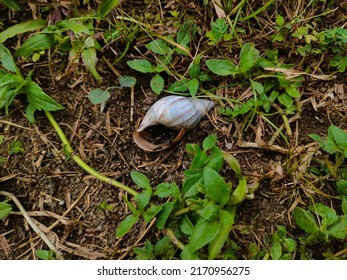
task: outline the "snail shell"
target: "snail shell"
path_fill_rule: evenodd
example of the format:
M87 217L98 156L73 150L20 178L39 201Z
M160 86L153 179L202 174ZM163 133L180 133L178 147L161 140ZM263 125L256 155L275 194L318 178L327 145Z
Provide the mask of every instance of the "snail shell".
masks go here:
M179 96L168 96L159 100L153 104L144 117L140 125L134 134L134 141L138 146L147 151L157 151L165 149L171 146L181 138L187 130L191 130L197 126L201 119L207 115L208 111L212 109L215 103L211 101L202 99L190 98ZM156 145L151 143L145 138L141 132L154 125L162 125L166 127L179 132L175 139L170 144L164 145Z

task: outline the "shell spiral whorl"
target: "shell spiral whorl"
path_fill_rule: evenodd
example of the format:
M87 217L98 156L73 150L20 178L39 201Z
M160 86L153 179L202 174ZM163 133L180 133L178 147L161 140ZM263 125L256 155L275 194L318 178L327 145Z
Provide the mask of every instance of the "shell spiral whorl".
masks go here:
M174 130L181 130L179 129L189 130L193 129L199 122L202 118L206 116L207 112L212 109L215 104L211 101L202 99L190 98L185 97L181 96L168 96L159 100L149 109L136 132L140 132L150 126L157 125L159 124L165 126Z

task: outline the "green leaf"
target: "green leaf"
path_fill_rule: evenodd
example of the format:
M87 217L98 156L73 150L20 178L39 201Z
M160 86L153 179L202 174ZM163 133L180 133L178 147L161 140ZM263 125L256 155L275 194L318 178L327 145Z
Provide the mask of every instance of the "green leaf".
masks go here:
M291 253L295 251L297 246L297 242L294 239L290 238L286 238L285 237L284 242L283 246L287 249L287 251L291 252Z
M99 6L98 9L99 14L100 14L105 17L119 4L119 0L103 0Z
M220 230L220 225L217 221L209 222L205 220L200 220L194 228L193 232L189 238L189 245L192 252L195 252L213 240L218 234Z
M166 223L166 222L174 208L174 202L167 202L162 205L162 210L158 213L157 218L157 228L160 230L162 230L164 227Z
M238 71L236 68L235 64L229 61L225 60L213 59L211 59L206 61L206 64L209 70L215 74L222 76L224 76L233 75L238 73Z
M204 150L206 151L212 149L216 144L217 140L217 136L213 134L212 134L208 136L203 140L203 141L202 145Z
M157 39L150 42L151 43L146 44L147 49L148 49L155 53L159 55L165 55L169 53L170 49L167 42L161 39Z
M269 252L270 252L270 254L273 260L279 260L281 258L282 254L282 247L279 241L277 240L274 242L273 242Z
M151 88L153 91L155 93L159 95L162 91L164 87L164 79L159 75L161 74L157 74L151 79L150 84Z
M144 189L151 189L151 187L149 179L143 174L136 171L132 171L130 174L133 181L140 187Z
M176 184L174 183L162 183L158 185L156 189L155 194L161 198L165 198L171 196L176 197L174 198L179 198L180 194L180 192Z
M154 205L152 206L143 213L143 216L145 223L149 223L162 209L162 206L160 205Z
M242 177L242 173L241 168L238 162L235 157L228 152L224 152L223 150L222 154L223 153L224 160L227 162L230 167L235 173L238 178Z
M55 41L54 34L50 33L40 33L35 35L34 35L25 41L21 46L15 53L15 56L19 57L23 56L24 57L28 57L35 53L49 49L53 47L55 43Z
M110 98L110 92L107 90L98 89L94 89L90 91L88 95L88 98L92 104L99 104L106 101Z
M82 51L81 55L83 63L86 68L94 77L97 81L101 81L102 79L100 75L98 73L96 69L97 58L96 53L96 49L93 47L89 47L91 48L87 48Z
M57 28L58 28L60 32L70 30L77 35L84 33L84 34L89 35L90 35L91 32L88 27L80 22L75 20L71 20L67 19L68 20L63 20L57 23ZM89 37L85 40L90 40L91 37Z
M342 198L342 208L343 214L347 215L347 196L345 195L343 195Z
M125 87L129 87L129 88L133 87L136 83L137 79L131 76L128 76L124 75L126 76L121 76L119 79L120 86L121 88Z
M180 226L179 224L180 229L183 233L187 235L191 235L194 229L194 225L193 224L187 215L184 215L180 222Z
M297 88L293 87L287 87L286 90L286 92L290 97L295 98L299 98L301 96L300 93Z
M216 220L220 212L220 208L216 205L212 204L208 204L202 209L197 211L198 214L204 219L208 221L211 221Z
M148 204L150 200L152 194L152 190L151 189L147 189L143 191L135 196L134 199L136 200L138 209L141 210L143 210Z
M42 260L56 260L54 251L50 250L37 250L36 253L37 257L41 259Z
M23 145L24 144L20 141L14 140L16 141L12 141L9 145L9 154L11 155L19 153L24 151Z
M189 81L188 81L187 85L189 92L192 97L195 97L198 91L199 85L199 81L195 78L194 78Z
M15 36L21 34L31 31L35 31L35 30L43 28L47 25L47 21L42 19L38 19L36 20L32 20L25 22L19 23L10 27L6 29L2 32L0 34L0 43L2 43L6 41L6 40Z
M241 73L245 73L249 71L252 67L256 65L259 55L259 51L256 49L254 44L249 42L245 44L244 44L241 50L240 55L239 72Z
M16 65L10 52L7 48L0 44L0 61L3 67L10 71L14 72L17 74L19 74L20 73Z
M59 110L65 108L55 101L50 97L34 82L30 80L27 82L26 89L28 102L36 109L40 111L41 110L54 111Z
M296 221L297 225L307 233L311 234L315 233L319 231L319 228L315 219L313 215L308 211L307 211L300 207L296 207L294 210L294 213L293 213L295 221Z
M280 15L278 15L275 20L276 25L279 26L283 26L284 22L284 17Z
M116 237L121 237L128 233L133 226L138 220L138 216L134 215L135 214L130 214L120 223L116 232Z
M0 203L0 219L2 219L6 217L12 210L12 206L5 201L1 202Z
M282 94L278 96L278 101L287 108L290 108L293 104L293 98L291 97L287 94Z
M244 176L239 179L239 183L237 187L233 193L232 194L230 200L230 204L233 205L241 203L245 198L247 191L247 182Z
M317 214L322 217L322 222L321 220L322 225L324 228L324 230L329 226L335 223L338 219L338 217L334 209L319 203L320 204L313 205L309 207L309 209Z
M14 10L17 11L21 10L20 6L18 5L17 1L13 0L0 0L0 2L4 3L5 5Z
M196 59L189 69L189 74L190 78L198 78L201 71L200 68L200 62L198 63L197 64Z
M172 84L170 86L168 89L168 91L177 92L186 92L188 89L188 80L186 79L182 79L184 80L176 81Z
M191 164L190 169L193 170L199 169L203 167L207 162L208 161L208 157L206 153L207 152L201 151L197 151L197 152L194 157Z
M206 194L211 200L223 205L229 200L230 190L230 189L229 185L225 183L224 179L214 170L207 166L205 166L203 173L204 183L206 191Z
M338 222L331 227L328 231L329 235L331 235L337 238L341 239L345 239L347 236L347 215L343 215L345 216L340 216Z
M333 138L335 142L340 149L344 151L347 151L347 132L346 132L338 127L333 125L330 125L329 129L328 127L328 132L329 138Z
M147 60L143 59L137 59L135 60L127 61L128 66L133 69L142 73L152 73L154 72L154 68L151 63Z
M173 244L171 242L170 238L167 236L165 236L159 240L155 245L154 250L154 254L157 255L163 255L169 251L171 251L173 248Z

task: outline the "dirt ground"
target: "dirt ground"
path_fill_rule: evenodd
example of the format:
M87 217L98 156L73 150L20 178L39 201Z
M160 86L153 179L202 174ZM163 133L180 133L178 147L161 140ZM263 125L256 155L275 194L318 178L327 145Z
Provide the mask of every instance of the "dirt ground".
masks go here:
M207 135L216 134L220 148L233 154L240 163L243 172L250 181L260 177L260 184L252 199L246 200L238 209L235 225L231 237L239 246L237 253L240 259L247 259L247 248L251 241L262 247L264 235L274 233L277 224L286 226L290 236L295 238L303 233L293 224L292 211L294 206L309 204L310 197L316 201L334 205L335 201L327 195L334 195L331 185L319 186L325 195L321 195L299 180L287 169L292 158L280 137L274 142L284 150L248 147L245 143L255 143L256 131L262 125L265 141L275 133L270 127L263 124L261 119L256 119L244 134L240 143L238 131L243 123L242 117L231 120L218 114L218 105L211 111L208 119L204 119L194 131L187 133L177 146L170 150L153 153L145 152L135 145L132 138L133 132L148 109L158 97L150 91L149 82L151 75L137 73L127 67L125 60L137 55L132 48L123 62L116 66L121 74L136 77L134 112L131 116L130 89L113 89L102 113L99 105L92 105L86 95L93 88L114 86L116 76L101 58L98 64L98 69L104 79L102 84L97 84L89 74L81 67L60 81L53 79L62 72L63 60L56 60L51 65L51 73L46 59L35 63L28 62L21 65L22 73L34 70L33 79L51 96L66 108L53 114L63 129L76 153L97 171L135 188L129 173L135 169L149 177L153 186L162 182L175 182L180 185L183 179L183 171L190 165L190 159L185 152L185 144L190 143L200 144ZM26 99L16 99L7 116L0 112L0 134L6 137L1 146L0 156L5 156L9 159L0 166L0 190L14 193L28 213L55 242L57 248L63 252L65 259L134 259L132 248L141 245L148 239L154 242L164 235L153 226L141 223L123 238L115 238L115 232L118 224L130 213L123 199L124 192L110 185L101 182L89 175L64 155L59 138L42 112L36 113L37 124L31 125L25 117ZM311 143L310 133L325 135L330 123L347 130L346 117L346 77L344 73L336 73L336 79L331 81L314 80L307 77L301 89L301 111L297 119L290 124L294 134L290 141L293 146L302 147ZM0 222L0 259L36 259L35 250L48 248L29 226L15 206L14 212ZM24 151L10 156L6 155L7 144L15 140L22 141ZM320 259L325 249L321 243L310 249L314 258ZM222 93L227 96L240 96L247 89L241 86ZM106 60L112 61L116 58L109 49L102 53ZM102 212L99 205L104 201L113 208ZM9 24L7 14L1 16L5 24ZM144 42L136 42L138 48L143 47ZM226 176L233 174L226 169ZM304 157L305 150L297 158ZM278 117L274 122L282 120ZM295 65L299 68L304 65Z

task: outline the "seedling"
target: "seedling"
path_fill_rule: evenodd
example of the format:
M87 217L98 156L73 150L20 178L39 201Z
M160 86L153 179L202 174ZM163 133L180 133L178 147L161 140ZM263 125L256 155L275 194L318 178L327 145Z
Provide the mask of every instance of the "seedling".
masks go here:
M221 249L226 243L230 244L229 235L234 223L237 205L245 199L246 193L246 179L242 174L239 164L231 154L223 152L215 145L217 140L214 135L210 135L202 142L202 148L195 144L188 144L186 148L187 152L192 158L192 162L190 168L184 172L185 180L181 188L174 183L160 183L153 192L148 178L143 174L136 172L131 172L131 177L138 186L143 189L142 193L134 197L136 205L125 198L127 204L132 213L123 220L117 229L116 236L120 237L126 234L138 220L141 215L147 224L155 217L158 230L164 229L181 251L180 255L181 259L192 259L203 258L203 251L207 250L207 258L216 259ZM219 174L223 167L224 161L228 163L238 181L237 187L233 190L231 182L226 182L224 178ZM166 201L162 204L156 205L151 203L153 195ZM137 249L136 253L148 255L149 248Z

